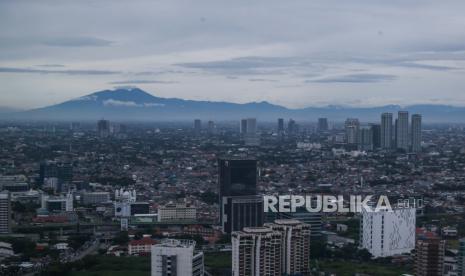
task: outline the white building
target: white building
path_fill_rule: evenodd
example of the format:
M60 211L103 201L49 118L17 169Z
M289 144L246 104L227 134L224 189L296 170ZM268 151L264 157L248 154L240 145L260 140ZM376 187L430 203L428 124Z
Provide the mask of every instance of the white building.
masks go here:
M179 240L168 239L161 241L163 242L152 246L151 263L151 276L163 276L167 275L186 276L197 276L204 275L204 258L202 252L195 252L195 241L189 240Z
M416 208L397 208L390 212L386 211L372 212L367 212L362 212L360 247L366 249L375 257L386 257L406 253L410 253L415 247Z
M45 209L50 212L69 212L73 211L73 196L70 192L65 196L55 197L51 197L47 195L43 195L42 198L42 208Z
M10 195L8 191L4 191L0 193L0 234L7 234L11 232L11 208Z
M173 204L171 203L164 206L158 208L158 222L173 221L195 221L197 217L196 207L185 204Z
M109 202L110 200L110 193L108 192L86 192L81 194L81 199L83 204L86 205L91 205Z

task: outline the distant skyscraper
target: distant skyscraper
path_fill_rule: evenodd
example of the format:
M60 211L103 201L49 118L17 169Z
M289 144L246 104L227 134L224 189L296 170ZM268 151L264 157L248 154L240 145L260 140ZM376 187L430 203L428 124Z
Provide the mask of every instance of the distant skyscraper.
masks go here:
M101 120L98 121L97 126L98 134L100 138L105 138L109 136L110 134L110 121L101 119L103 120Z
M255 216L256 212L246 219L244 218L238 218L237 215L243 215L244 208L251 211L256 209L259 205L264 203L256 200L249 197L257 194L257 160L233 159L229 160L225 159L221 159L218 161L219 173L219 180L218 178L219 188L220 220L221 225L225 225L227 228L222 230L229 232L232 230L234 225L241 225L241 227L252 226L256 226L257 221L263 223L263 214L258 217ZM239 213L233 213L234 210L239 210ZM234 216L232 217L225 217L229 215ZM227 218L228 222L223 220Z
M278 121L278 125L277 130L278 134L280 134L284 133L284 120L283 118L279 118Z
M247 133L247 119L242 119L240 125L240 133L244 135L245 134Z
M396 147L399 149L403 149L407 151L408 151L409 147L409 115L407 111L399 111L396 125Z
M365 151L369 151L373 150L373 134L372 127L370 126L362 126L359 130L359 145L360 149Z
M199 119L195 119L194 122L194 128L195 132L200 132L201 130L201 120Z
M410 253L415 247L416 212L415 208L397 208L390 212L385 211L371 212L364 211L362 214L361 229L361 247L366 249L375 257L386 257L406 253Z
M212 121L208 121L208 131L209 133L213 133L215 130L215 123Z
M421 142L422 138L421 134L422 126L422 116L419 114L413 114L411 120L411 147L413 152L417 152L421 151Z
M323 132L328 130L328 122L327 118L319 118L318 121L318 125L317 129L319 132Z
M372 140L373 148L373 149L377 149L381 147L381 128L380 124L370 124L373 136L373 142Z
M288 122L288 125L287 130L288 134L295 134L297 131L297 126L296 122L292 119L291 118Z
M349 144L358 144L359 140L359 132L360 124L358 119L354 118L347 118L345 122L346 142Z
M445 245L445 241L440 239L436 237L421 237L416 241L414 261L414 266L415 276L442 276L443 274L444 261Z
M391 149L392 147L393 131L393 117L392 113L383 113L381 116L381 121L380 138L381 148L386 149Z
M202 252L196 252L195 249L196 242L192 240L181 240L167 239L169 240L164 240L159 244L153 245L151 251L151 276L167 276L171 275L182 276L204 276L204 257Z
M8 191L2 191L4 192L0 192L0 234L7 234L11 232L11 208L10 195Z
M247 128L246 133L249 135L255 135L257 131L257 123L256 118L248 118L247 121Z

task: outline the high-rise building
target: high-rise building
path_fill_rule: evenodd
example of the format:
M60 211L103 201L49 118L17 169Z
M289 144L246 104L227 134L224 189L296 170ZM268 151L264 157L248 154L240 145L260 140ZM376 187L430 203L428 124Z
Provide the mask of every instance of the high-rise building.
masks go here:
M256 195L257 191L257 160L249 159L218 159L219 174L219 178L218 178L220 202L221 202L221 197L230 196Z
M309 225L296 220L283 219L285 220L277 220L273 223L267 224L264 226L270 228L274 231L281 233L282 248L281 261L281 271L286 275L309 275L310 271L310 248L311 230Z
M71 163L65 162L45 161L40 164L39 175L39 182L42 186L47 178L57 178L60 183L70 183L73 179L73 167Z
M398 113L398 117L396 121L396 148L398 149L402 149L406 151L408 151L409 147L409 115L407 111L399 111Z
M202 252L196 252L195 247L196 243L192 240L183 240L165 239L160 244L152 245L151 256L151 276L200 276L204 275L204 256Z
M310 251L310 226L302 223L296 220L277 220L273 223L269 223L262 227L247 227L240 231L232 232L232 268L234 276L251 275L249 276L268 275L309 275Z
M7 234L11 232L11 208L10 195L8 191L2 191L4 192L0 192L0 234Z
M396 208L391 212L384 211L372 212L362 211L360 246L366 249L375 257L386 257L404 253L408 253L415 248L415 234L416 212L416 208Z
M288 134L292 135L296 133L297 133L297 126L296 122L292 119L291 119L288 121L288 125L287 130Z
M278 134L280 134L284 133L284 120L283 118L279 118L278 120L278 124L277 129Z
M346 142L349 144L358 144L359 142L359 132L360 124L358 119L354 118L347 118L345 122Z
M436 237L422 237L417 239L415 248L414 261L414 266L415 276L442 276L443 274L444 261L445 245L445 240L442 240Z
M215 132L215 125L214 121L210 121L212 120L208 121L207 126L208 132L211 133Z
M255 135L257 132L257 122L256 118L248 118L247 121L247 128L246 133L249 135Z
M241 231L233 232L231 237L232 247L232 276L258 276L262 275L277 276L281 276L282 264L282 234L267 227L257 227L251 228L247 227Z
M421 134L422 128L422 116L419 114L413 114L411 118L411 148L413 152L417 152L421 151L421 142L422 138Z
M98 121L97 126L98 136L101 138L105 138L110 136L110 121L101 119L103 120L101 120Z
M223 210L221 214L222 218L221 218L223 233L230 233L234 231L239 231L246 227L259 227L263 225L264 221L264 208L263 197L254 195L250 196L235 196L223 197L221 210Z
M194 128L195 132L200 132L201 130L201 120L199 119L195 119L194 122Z
M240 123L240 133L244 135L247 133L247 119L242 119Z
M381 148L386 149L391 149L392 147L393 133L393 117L392 113L383 113L381 116L381 121L380 138Z
M235 159L221 159L218 161L219 173L219 177L218 181L219 187L220 223L223 227L224 232L229 233L234 230L241 230L240 227L256 226L263 224L263 207L260 211L258 208L263 205L262 199L255 197L257 193L257 160Z
M328 131L328 122L327 118L319 118L318 120L318 124L317 128L318 132L321 132Z
M465 276L465 238L463 238L459 240L459 249L457 254L457 258L458 272L457 276Z
M359 145L360 149L365 151L369 151L373 150L373 134L372 127L370 126L361 126L359 130Z
M381 146L381 128L380 124L370 124L373 136L372 142L373 146L373 149L379 149Z

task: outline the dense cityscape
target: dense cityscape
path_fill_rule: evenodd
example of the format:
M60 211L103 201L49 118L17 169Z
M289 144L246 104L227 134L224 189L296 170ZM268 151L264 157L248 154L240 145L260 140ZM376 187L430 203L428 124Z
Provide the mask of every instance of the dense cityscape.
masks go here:
M465 188L465 130L463 125L422 123L422 117L429 114L410 114L406 111L379 114L379 122L365 122L353 117L341 122L318 118L302 121L280 118L273 122L262 122L253 117L233 121L207 121L196 119L191 122L155 123L118 122L102 119L97 122L0 122L0 253L1 275L195 275L465 275ZM263 195L386 195L395 207L392 212L354 213L297 211L280 213L264 212Z

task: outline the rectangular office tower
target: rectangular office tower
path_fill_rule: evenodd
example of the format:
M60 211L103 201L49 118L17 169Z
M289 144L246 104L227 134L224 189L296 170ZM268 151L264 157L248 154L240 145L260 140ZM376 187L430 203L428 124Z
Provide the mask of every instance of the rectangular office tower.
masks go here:
M260 226L263 224L263 202L262 198L256 197L257 191L257 161L249 159L221 159L218 161L219 173L219 180L218 178L219 189L220 223L223 227L223 231L227 233L231 233L231 231L242 230L243 227Z
M399 111L398 113L398 117L396 123L396 148L398 149L402 149L406 151L410 150L409 149L409 115L407 111Z
M221 214L221 220L223 232L228 233L235 231L239 231L246 227L259 227L263 225L264 221L264 208L263 197L259 196L231 196L229 197L223 197L221 210L224 210Z
M442 240L436 237L427 238L425 237L417 239L416 243L414 259L414 266L415 276L442 276L443 274L444 261L445 247L445 240Z
M411 118L411 148L413 152L417 152L421 151L421 142L422 138L421 134L422 128L422 116L419 114L413 114Z
M195 252L195 241L191 240L182 240L166 239L159 244L153 245L151 249L151 275L154 276L204 276L204 257L202 252Z
M249 159L221 159L218 161L219 177L218 181L219 185L220 198L226 196L256 195L257 191L257 160Z
M327 118L319 118L318 120L318 124L317 128L318 132L321 132L328 131L328 122Z
M398 208L390 212L385 211L371 212L364 211L362 214L361 226L360 228L361 232L360 243L361 248L367 249L375 258L392 256L399 254L410 253L415 247L415 238L416 208Z
M390 149L392 148L393 126L393 117L392 113L383 113L381 116L381 127L380 132L381 148L386 149Z
M345 122L346 142L349 144L358 144L359 140L359 134L360 124L358 119L354 118L347 118Z
M278 121L278 125L277 130L278 134L283 134L284 132L284 120L283 118L279 118Z
M0 193L0 234L6 234L10 233L11 229L11 208L10 195L8 191L4 191Z

